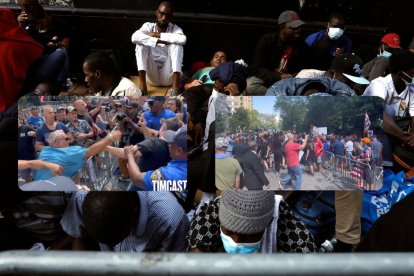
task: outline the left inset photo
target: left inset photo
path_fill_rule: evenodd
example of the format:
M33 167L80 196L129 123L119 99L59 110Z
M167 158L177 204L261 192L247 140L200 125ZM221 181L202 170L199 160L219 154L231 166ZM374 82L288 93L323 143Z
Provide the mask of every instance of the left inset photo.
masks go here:
M90 96L80 97L22 97L18 103L18 185L22 191L74 191L78 190L95 191L173 191L180 197L186 193L187 183L187 126L180 114L170 110L171 102L182 101L177 97L165 97L161 96L105 97Z

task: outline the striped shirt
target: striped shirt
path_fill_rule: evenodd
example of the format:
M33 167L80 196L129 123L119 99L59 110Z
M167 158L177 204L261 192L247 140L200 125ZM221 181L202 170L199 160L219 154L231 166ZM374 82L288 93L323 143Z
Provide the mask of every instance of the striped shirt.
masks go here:
M174 252L185 251L187 246L186 235L189 229L189 221L183 209L179 204L174 196L169 192L137 192L140 202L140 213L136 228L124 239L118 244L113 247L100 243L101 251L132 252ZM83 238L85 235L82 217L82 204L87 193L83 191L77 191L69 202L61 223L63 230L69 235L75 238Z

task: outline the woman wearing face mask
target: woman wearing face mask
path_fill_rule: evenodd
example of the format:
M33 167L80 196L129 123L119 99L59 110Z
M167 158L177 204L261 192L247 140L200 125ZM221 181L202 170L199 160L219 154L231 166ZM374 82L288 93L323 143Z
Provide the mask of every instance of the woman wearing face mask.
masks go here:
M389 59L393 53L397 50L401 48L400 45L400 38L398 34L394 33L388 33L381 38L381 43L378 49L378 53L377 57L366 63L363 67L363 76L368 78L369 82L378 77L383 77L389 74L388 66L389 64Z
M205 203L198 209L190 227L190 231L187 237L189 241L188 250L192 252L210 252L247 253L302 252L318 252L314 239L305 225L294 216L289 206L285 203L280 195L276 195L270 191L233 191L227 190L222 192L221 196L211 201Z
M350 53L352 49L352 42L349 37L344 34L345 28L345 20L342 14L336 13L332 13L329 18L327 24L327 28L318 32L312 34L308 36L305 40L306 44L311 48L312 54L311 60L312 60L315 69L323 70L327 70L332 61L334 57L342 55L344 53Z
M372 81L363 94L365 96L377 96L384 99L384 116L383 133L384 131L383 151L384 167L394 167L396 162L401 165L402 156L395 151L396 147L402 147L406 150L408 155L414 155L414 54L408 50L402 50L393 54L389 60L389 64L390 74L384 77L380 77ZM394 119L407 117L410 124L409 129L402 130L396 123ZM413 162L413 158L408 158L404 163L408 164Z

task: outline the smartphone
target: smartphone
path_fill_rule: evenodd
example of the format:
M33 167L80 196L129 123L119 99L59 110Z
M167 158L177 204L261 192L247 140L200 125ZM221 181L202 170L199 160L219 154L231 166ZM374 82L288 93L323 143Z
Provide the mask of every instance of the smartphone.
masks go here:
M208 76L207 75L203 75L200 79L200 81L204 82L203 83L207 80Z

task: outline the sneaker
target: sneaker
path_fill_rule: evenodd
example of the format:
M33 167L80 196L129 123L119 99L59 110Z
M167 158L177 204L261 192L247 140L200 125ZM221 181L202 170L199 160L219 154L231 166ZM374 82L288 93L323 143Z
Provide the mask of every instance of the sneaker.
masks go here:
M131 181L130 178L125 178L121 176L117 178L119 179L118 180L121 182L130 182Z
M112 172L113 175L119 175L120 173L119 167L114 170Z

